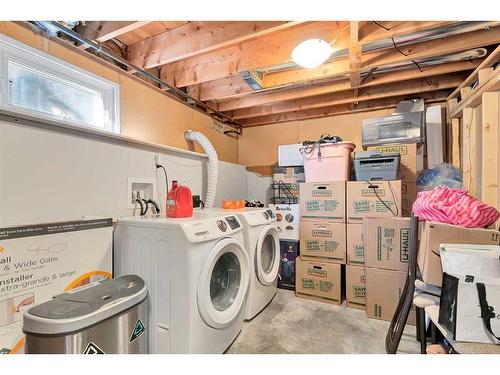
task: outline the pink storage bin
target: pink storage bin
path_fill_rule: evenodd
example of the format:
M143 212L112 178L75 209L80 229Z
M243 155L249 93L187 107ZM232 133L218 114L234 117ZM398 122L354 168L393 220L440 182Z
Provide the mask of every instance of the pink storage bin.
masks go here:
M318 145L306 147L300 148L304 163L305 178L306 182L348 181L350 176L351 154L355 147L353 143L345 141L337 143L328 143L320 145L320 155Z

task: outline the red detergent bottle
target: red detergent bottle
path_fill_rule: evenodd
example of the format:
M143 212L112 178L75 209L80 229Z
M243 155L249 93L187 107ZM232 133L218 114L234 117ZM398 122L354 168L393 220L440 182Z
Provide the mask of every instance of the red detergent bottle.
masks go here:
M184 184L179 184L175 179L172 183L172 189L168 192L166 202L167 206L166 213L168 217L178 218L191 217L193 214L192 193L188 186Z

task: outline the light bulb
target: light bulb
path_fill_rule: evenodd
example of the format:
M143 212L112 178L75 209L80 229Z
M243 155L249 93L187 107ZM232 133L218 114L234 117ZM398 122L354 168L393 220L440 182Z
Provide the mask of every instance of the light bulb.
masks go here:
M313 68L318 66L325 62L329 58L333 51L329 43L321 39L310 39L302 42L293 49L291 57L294 62L299 65L305 68Z

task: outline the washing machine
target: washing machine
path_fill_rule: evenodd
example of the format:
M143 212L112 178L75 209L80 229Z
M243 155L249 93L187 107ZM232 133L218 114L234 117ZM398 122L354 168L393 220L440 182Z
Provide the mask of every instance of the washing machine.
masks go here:
M249 320L253 318L263 310L268 305L275 295L277 291L277 279L280 261L280 250L279 237L276 222L276 216L272 209L262 208L247 208L239 210L229 210L239 218L243 225L244 242L250 262L250 283L246 298L245 315L245 320Z
M248 255L244 247L243 224L235 214L201 210L196 210L192 218L140 217L119 219L114 232L114 271L116 276L135 274L146 280L149 291L148 305L149 353L223 353L235 339L241 330L244 319L245 299L250 277L250 267Z

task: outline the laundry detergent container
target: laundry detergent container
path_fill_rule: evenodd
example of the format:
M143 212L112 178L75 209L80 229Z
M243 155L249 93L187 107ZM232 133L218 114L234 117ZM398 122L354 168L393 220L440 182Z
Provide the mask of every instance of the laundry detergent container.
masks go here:
M345 141L343 142L318 144L309 146L305 146L300 149L304 162L305 181L307 182L348 181L350 176L351 153L355 147L353 143Z
M146 354L148 349L147 314L147 287L142 279L134 275L128 275L122 277L90 284L56 296L51 300L33 307L26 312L23 317L23 331L26 335L26 342L25 353L31 354Z

